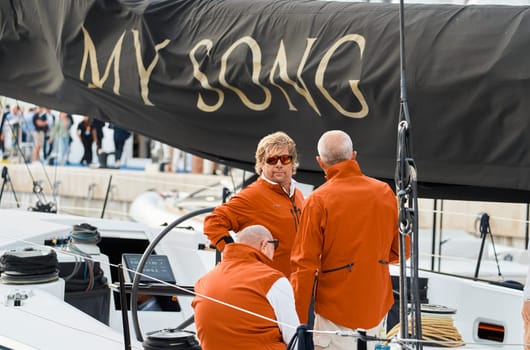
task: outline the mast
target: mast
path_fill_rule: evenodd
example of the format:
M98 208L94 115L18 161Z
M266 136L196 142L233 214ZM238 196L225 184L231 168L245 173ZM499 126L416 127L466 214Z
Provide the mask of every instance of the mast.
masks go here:
M419 295L418 276L418 222L417 207L418 209L416 167L412 156L411 123L408 109L406 88L405 57L404 0L400 0L399 15L400 27L400 107L397 136L397 160L395 178L396 192L398 203L398 227L400 235L400 277L399 281L400 303L400 335L402 339L414 339L418 340L422 339L421 328L421 315ZM405 256L406 236L410 236L410 277L408 276ZM411 326L409 331L408 318L409 297L410 299L410 314ZM421 350L423 345L419 342L409 345Z

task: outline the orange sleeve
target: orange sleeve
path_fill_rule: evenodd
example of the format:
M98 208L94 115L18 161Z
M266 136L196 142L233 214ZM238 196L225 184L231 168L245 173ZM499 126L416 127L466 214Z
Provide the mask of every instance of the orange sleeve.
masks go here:
M245 227L256 221L255 216L256 206L260 203L255 198L255 191L247 188L234 196L227 202L219 206L209 215L205 219L203 225L204 234L207 236L211 244L215 246L218 250L223 251L226 244L226 240L231 238L229 231L238 232Z
M239 227L237 219L233 213L231 202L229 202L217 207L210 215L205 218L203 225L204 234L207 236L210 241L211 245L215 246L219 251L223 251L224 247L231 238L229 231L233 230L235 232L239 231Z

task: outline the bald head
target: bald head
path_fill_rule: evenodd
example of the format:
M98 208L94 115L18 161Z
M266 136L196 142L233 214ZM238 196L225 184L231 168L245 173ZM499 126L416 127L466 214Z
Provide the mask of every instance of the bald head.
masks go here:
M260 225L252 225L245 228L237 233L236 241L240 243L244 243L252 246L259 249L260 243L264 240L272 240L272 235L268 229L264 226Z
M238 232L236 236L236 242L249 245L261 251L266 255L272 260L274 253L274 246L267 242L273 239L273 237L271 233L265 226L259 225L251 225Z
M319 139L317 147L320 159L328 166L347 160L353 159L354 156L353 151L353 145L350 136L341 130L332 130L324 133Z

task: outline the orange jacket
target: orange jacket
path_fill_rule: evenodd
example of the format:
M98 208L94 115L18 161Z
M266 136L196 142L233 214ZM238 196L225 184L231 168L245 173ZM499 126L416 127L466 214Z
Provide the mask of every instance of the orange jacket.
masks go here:
M315 301L315 312L336 324L353 329L358 328L368 329L377 326L394 302L388 264L399 262L399 242L397 210L397 200L391 188L385 183L363 175L356 160L350 160L333 165L327 169L327 181L310 195L305 201L299 228L292 251L292 273L290 278L293 286L298 314L301 322L306 322L316 272L318 271L318 278ZM409 253L409 244L407 240L407 257Z
M279 245L275 253L272 266L282 272L289 278L290 272L290 255L293 242L298 226L300 215L300 211L303 201L303 196L300 190L296 189L291 199L278 184L272 184L263 179L259 179L235 195L226 203L218 207L204 219L204 232L210 240L219 250L223 250L225 245L223 238L229 236L228 231L238 232L249 225L261 224L270 230L274 238L279 240Z
M274 311L266 296L272 286L279 278L284 277L282 273L270 267L270 259L259 251L245 244L234 243L229 245L224 249L222 262L211 271L198 280L195 285L195 292L267 317L271 319L276 319ZM276 323L260 318L201 297L197 295L192 302L195 313L195 322L200 343L203 350L243 350L254 349L285 350L286 346L283 342L279 327Z

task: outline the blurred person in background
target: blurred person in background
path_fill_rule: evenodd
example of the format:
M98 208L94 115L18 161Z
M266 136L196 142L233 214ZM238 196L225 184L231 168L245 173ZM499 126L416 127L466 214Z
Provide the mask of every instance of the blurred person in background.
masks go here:
M70 129L72 125L71 120L66 112L61 112L59 116L59 120L54 124L49 142L54 144L56 149L57 157L57 163L62 166L66 165L70 151Z

